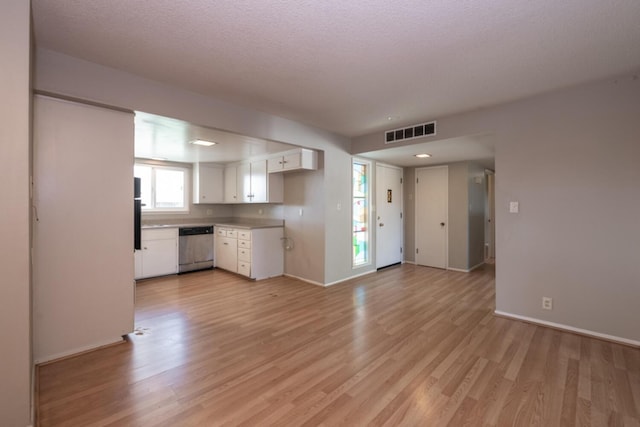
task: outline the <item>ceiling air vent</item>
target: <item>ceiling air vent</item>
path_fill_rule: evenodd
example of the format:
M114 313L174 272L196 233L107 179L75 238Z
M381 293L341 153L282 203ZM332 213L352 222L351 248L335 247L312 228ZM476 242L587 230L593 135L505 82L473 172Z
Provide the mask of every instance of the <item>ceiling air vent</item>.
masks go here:
M395 142L413 139L436 134L436 121L430 122L398 129L387 131L385 133L385 144L395 143Z

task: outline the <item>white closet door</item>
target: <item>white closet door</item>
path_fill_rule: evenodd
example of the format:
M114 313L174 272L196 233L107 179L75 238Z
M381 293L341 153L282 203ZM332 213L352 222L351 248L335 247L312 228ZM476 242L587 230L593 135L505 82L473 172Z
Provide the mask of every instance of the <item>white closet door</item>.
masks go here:
M417 181L416 186L416 264L433 267L442 268L448 268L448 166L423 168L416 170Z

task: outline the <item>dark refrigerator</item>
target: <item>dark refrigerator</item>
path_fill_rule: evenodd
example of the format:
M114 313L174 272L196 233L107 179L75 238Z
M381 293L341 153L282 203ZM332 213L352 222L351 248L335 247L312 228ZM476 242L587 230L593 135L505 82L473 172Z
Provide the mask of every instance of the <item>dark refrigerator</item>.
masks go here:
M141 211L142 207L141 194L141 178L136 177L134 180L134 250L141 250Z

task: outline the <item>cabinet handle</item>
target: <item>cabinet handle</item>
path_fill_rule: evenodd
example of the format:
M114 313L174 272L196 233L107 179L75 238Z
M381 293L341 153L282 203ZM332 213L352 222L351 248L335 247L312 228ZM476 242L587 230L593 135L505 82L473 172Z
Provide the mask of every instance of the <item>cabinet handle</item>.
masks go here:
M145 250L147 250L147 247L142 248Z
M228 245L228 243L226 242L222 243L225 245Z

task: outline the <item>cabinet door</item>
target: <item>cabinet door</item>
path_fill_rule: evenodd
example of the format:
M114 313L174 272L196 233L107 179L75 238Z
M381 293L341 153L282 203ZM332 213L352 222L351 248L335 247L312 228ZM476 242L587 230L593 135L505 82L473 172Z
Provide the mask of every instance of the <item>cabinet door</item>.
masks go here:
M282 166L284 170L297 169L301 168L301 153L299 152L295 152L297 153L286 155L284 156L282 162L283 160L283 164Z
M194 167L193 180L194 184L193 199L193 203L219 203L223 201L223 168L209 165L195 164Z
M143 277L150 277L177 273L177 248L176 239L163 239L161 240L151 240L142 242L142 267Z
M216 248L215 259L216 267L224 269L229 271L236 272L238 267L237 260L237 239L233 238L217 236L216 239Z
M251 180L251 163L244 163L237 166L237 195L238 201L242 202L247 203L251 202L252 197Z
M268 202L267 195L267 167L266 160L261 160L257 161L251 162L251 176L250 180L252 197L250 202L259 203L264 203Z
M225 168L224 173L224 203L238 203L237 180L237 170L236 166L230 166Z
M277 156L279 157L274 157L267 159L267 168L268 172L274 172L279 171L283 169L283 157L281 156Z

